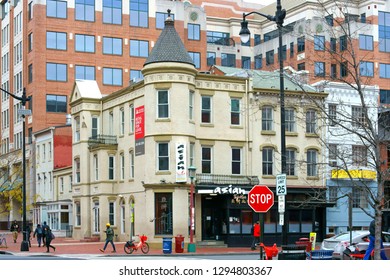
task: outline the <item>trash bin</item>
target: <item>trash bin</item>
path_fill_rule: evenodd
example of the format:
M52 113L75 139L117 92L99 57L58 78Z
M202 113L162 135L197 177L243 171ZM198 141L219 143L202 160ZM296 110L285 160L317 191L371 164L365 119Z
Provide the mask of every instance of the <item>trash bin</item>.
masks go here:
M175 238L175 252L178 253L183 253L184 251L184 237L181 235L177 235Z
M301 245L306 246L306 252L311 252L312 248L312 242L308 239L310 238L299 238L299 240L294 243L297 245Z
M163 238L163 253L166 254L171 254L172 252L172 238Z
M313 250L311 253L311 260L332 260L332 258L333 250Z
M290 245L282 245L282 250L278 255L278 259L281 260L306 260L306 246L304 245L297 245L294 244Z

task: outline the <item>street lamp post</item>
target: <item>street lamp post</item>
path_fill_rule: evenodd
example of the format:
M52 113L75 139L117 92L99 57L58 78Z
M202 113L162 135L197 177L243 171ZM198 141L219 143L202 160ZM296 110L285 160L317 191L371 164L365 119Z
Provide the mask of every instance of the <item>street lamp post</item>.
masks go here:
M256 14L264 17L271 21L273 21L277 24L279 41L279 49L278 53L279 57L279 65L280 95L280 107L281 129L281 168L282 174L286 174L286 148L285 125L285 113L284 90L283 56L282 31L284 19L286 15L286 10L282 8L281 4L281 0L277 0L275 16L268 15L255 11L243 14L243 20L241 23L241 29L239 34L243 43L247 43L250 38L250 32L248 28L248 21L246 21L246 17L252 14ZM282 235L282 244L287 244L287 229L284 222L284 218L283 216Z
M188 245L188 252L196 252L196 245L193 241L194 231L195 227L194 218L195 213L194 204L194 180L196 171L196 167L192 166L188 167L188 168L190 180L190 226L190 242Z
M20 101L23 107L18 113L22 115L23 119L22 134L22 151L23 175L22 200L23 223L22 227L23 235L23 240L21 244L21 251L29 251L29 246L27 232L26 209L26 154L25 131L25 116L31 114L31 111L25 109L26 101L30 101L30 97L27 97L25 88L23 89L23 93L21 97L15 95L1 88L0 90Z

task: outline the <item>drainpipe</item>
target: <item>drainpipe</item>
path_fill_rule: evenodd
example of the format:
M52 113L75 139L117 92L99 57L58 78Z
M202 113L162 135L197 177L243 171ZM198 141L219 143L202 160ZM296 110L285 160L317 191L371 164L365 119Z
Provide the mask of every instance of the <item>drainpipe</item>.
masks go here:
M248 78L245 82L245 93L246 105L245 124L245 131L246 153L246 175L249 176L251 166L251 157L249 154L250 152L249 145L249 94L248 90L249 86L249 79L251 79L252 78Z

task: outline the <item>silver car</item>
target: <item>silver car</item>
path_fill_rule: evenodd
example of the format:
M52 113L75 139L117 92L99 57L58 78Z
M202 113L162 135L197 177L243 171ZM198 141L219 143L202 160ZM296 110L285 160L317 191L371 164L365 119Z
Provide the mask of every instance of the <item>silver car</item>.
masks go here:
M338 234L330 238L324 239L321 245L321 250L333 250L332 259L343 259L343 253L346 248L350 245L350 231ZM369 242L368 235L369 237L369 230L359 230L357 231L352 231L352 244L356 244L361 252L365 252L368 246ZM390 259L390 232L383 232L383 244L385 248L386 256Z

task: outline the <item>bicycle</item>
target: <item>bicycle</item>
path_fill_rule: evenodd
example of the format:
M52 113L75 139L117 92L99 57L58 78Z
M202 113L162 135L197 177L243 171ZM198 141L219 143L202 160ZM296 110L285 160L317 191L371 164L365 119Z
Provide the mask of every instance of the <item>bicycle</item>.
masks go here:
M4 232L3 234L0 234L0 247L3 247L8 248Z
M136 235L139 236L140 241L137 243L135 243L135 240L127 241L124 246L124 249L125 253L130 254L131 254L135 251L136 251L140 248L143 253L146 254L149 252L149 244L145 241L147 241L147 236L143 235Z
M343 259L350 260L363 260L364 256L365 256L365 252L364 250L360 250L358 246L358 243L352 243L351 245L346 248L343 252ZM369 259L372 260L374 259L374 254L375 250L372 250L371 254Z

